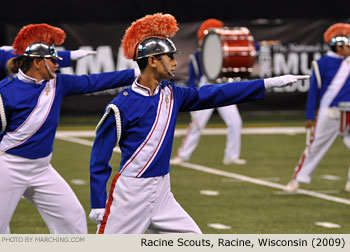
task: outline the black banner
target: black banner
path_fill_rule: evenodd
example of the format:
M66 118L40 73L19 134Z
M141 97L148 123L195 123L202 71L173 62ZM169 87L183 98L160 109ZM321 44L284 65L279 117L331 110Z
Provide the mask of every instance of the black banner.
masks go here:
M311 61L319 58L329 49L328 45L323 43L323 32L331 25L337 22L349 22L350 19L341 20L281 19L270 20L265 19L224 22L227 27L244 26L250 30L256 42L260 42L260 49L257 53L253 67L252 78L263 78L288 74L311 74ZM94 56L89 56L74 62L71 67L61 69L62 73L79 75L119 70L130 66L123 59L119 50L120 42L129 23L108 23L108 24L89 23L50 23L65 30L67 37L65 43L57 49L75 50L77 49L94 50L98 53ZM268 93L265 101L240 105L240 110L303 110L305 106L305 101L310 81L304 81L282 89L276 89ZM201 22L179 23L180 29L173 40L178 48L182 53L176 56L178 63L176 74L176 80L179 85L185 85L188 74L188 56L197 49L196 33ZM91 114L102 113L105 106L120 90L109 90L93 94L65 98L62 108L62 114ZM3 33L1 37L5 38L4 44L10 45L22 25L4 24ZM263 41L279 39L280 43L272 46L264 45Z

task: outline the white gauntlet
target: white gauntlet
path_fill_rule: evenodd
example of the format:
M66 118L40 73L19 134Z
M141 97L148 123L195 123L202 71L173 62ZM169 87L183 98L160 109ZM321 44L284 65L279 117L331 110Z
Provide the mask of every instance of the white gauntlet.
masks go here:
M3 46L1 46L0 49L6 51L10 51L15 49L11 46L5 45Z
M303 80L308 79L311 77L308 75L284 75L282 76L264 79L265 89L269 89L277 87L283 87L296 82L299 80Z
M96 51L84 50L72 50L74 51L70 51L71 60L77 60L86 56L91 55L95 55L96 53Z
M99 208L97 209L92 209L89 215L90 220L91 220L96 223L99 224L101 223L104 217L105 212L105 208Z

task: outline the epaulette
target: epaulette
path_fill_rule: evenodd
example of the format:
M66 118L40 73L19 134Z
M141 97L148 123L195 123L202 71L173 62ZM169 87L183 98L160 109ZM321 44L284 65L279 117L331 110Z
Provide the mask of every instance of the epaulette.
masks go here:
M4 87L13 81L15 78L12 74L11 76L7 76L7 77L0 81L0 88Z

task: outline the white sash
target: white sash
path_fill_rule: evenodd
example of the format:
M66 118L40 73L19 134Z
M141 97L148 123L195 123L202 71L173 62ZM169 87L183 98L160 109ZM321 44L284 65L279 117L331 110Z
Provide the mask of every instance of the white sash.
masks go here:
M0 151L5 151L15 147L25 142L37 132L45 121L51 109L54 100L55 94L56 82L56 78L55 78L47 82L46 86L41 93L38 99L37 105L32 111L28 117L15 131L6 133L0 143Z
M167 132L169 125L172 113L173 107L173 95L172 90L169 86L161 90L157 114L152 127L150 131L144 141L125 164L120 172L127 176L132 176L139 177L145 172L152 162L156 156L161 146Z
M333 79L327 89L327 90L323 96L320 104L320 108L322 108L329 107L332 102L341 89L344 85L346 81L349 76L350 70L350 57L346 57L348 58L344 59L339 68Z

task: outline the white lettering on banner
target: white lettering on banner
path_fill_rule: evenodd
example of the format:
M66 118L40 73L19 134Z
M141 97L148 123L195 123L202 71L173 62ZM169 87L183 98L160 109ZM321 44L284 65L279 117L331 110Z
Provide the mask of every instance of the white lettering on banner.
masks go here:
M113 58L113 54L110 46L99 46L96 50L96 55L90 55L82 58L77 61L76 68L76 75L90 74L113 71L115 70L115 66ZM94 49L90 46L83 46L78 49L85 50L92 50Z
M75 72L72 66L68 67L60 68L60 72L63 74L75 74L79 75L88 74L98 74L98 73L114 71L116 70L115 68L112 50L110 46L100 46L96 48L96 55L90 55L77 60L76 65L76 70ZM88 95L110 95L114 96L120 92L125 87L121 87L123 88L111 89L95 92L91 94L85 94ZM94 50L92 46L82 46L78 48L81 50ZM58 47L56 48L58 51L62 51L67 50L63 47Z
M271 58L271 50L269 46L263 45L260 48L259 59L258 57L259 63L259 77L261 78L265 78L270 77L272 76L272 72L271 63L272 65Z
M298 74L299 66L299 58L297 53L289 53L287 56L287 60L284 54L280 53L275 53L273 57L273 65L274 74L277 76L287 73L292 74Z

